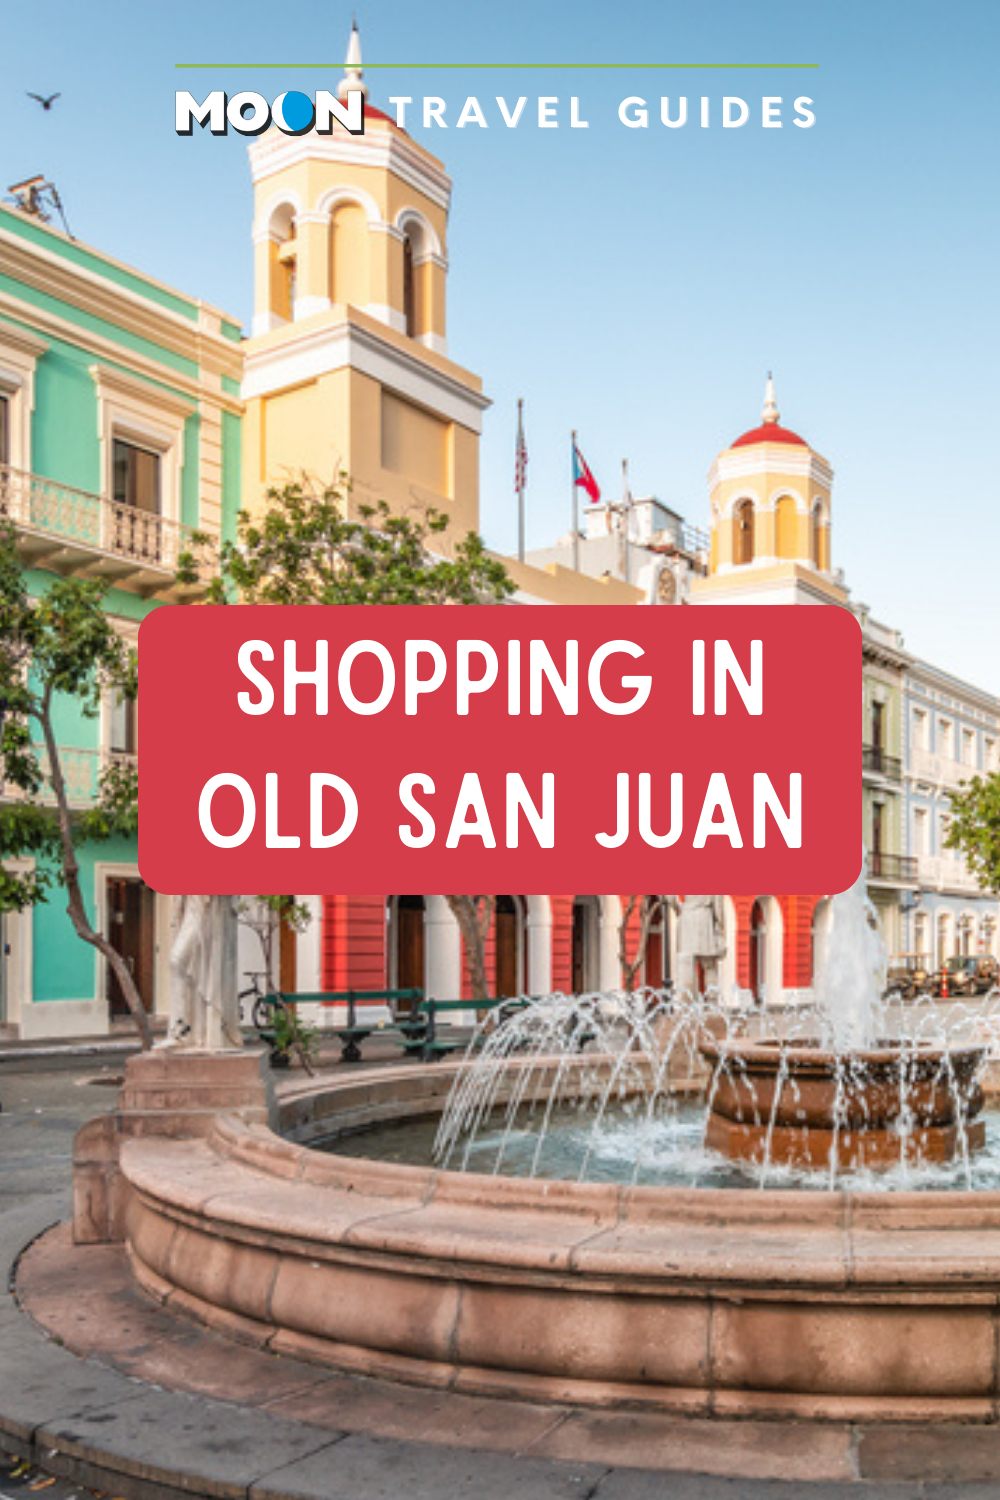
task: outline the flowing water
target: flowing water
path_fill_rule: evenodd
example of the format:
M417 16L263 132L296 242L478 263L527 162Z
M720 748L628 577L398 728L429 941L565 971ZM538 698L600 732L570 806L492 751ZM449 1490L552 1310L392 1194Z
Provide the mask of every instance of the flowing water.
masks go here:
M840 1186L1000 1188L1000 1116L987 1116L985 1144L972 1152L967 1123L980 1105L974 1078L960 1076L957 1049L975 1046L1000 1063L1000 991L969 1002L906 1001L884 993L886 957L866 891L865 869L854 886L832 900L829 927L819 951L814 1002L776 1009L727 1002L721 997L657 990L548 996L516 1003L490 1015L473 1037L432 1140L425 1121L385 1127L333 1149L387 1155L403 1151L452 1170L598 1181L698 1186ZM811 1169L783 1165L771 1155L779 1101L796 1105L801 1087L795 1061L805 1046L822 1048L832 1056L833 1138L827 1162ZM876 1171L859 1169L838 1154L838 1134L876 1128L865 1113L878 1091L877 1062L864 1051L888 1045L896 1060L889 1087L889 1111L897 1161ZM754 1161L740 1164L704 1146L705 1129L718 1089L738 1084L764 1139ZM956 1159L942 1167L921 1160L917 1092L930 1067L932 1088L949 1097L957 1136ZM756 1082L747 1061L747 1042L765 1042L775 1049L777 1085L772 1106L756 1108ZM706 1044L716 1057L714 1068L704 1058ZM881 1075L881 1109L885 1111L885 1073Z

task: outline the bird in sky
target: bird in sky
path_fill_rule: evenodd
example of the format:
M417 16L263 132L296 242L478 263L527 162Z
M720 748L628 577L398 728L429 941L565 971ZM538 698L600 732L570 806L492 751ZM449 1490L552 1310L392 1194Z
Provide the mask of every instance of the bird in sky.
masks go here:
M59 92L54 93L46 97L36 93L28 92L26 96L35 100L41 104L43 110L48 111L52 108L53 102L61 96Z

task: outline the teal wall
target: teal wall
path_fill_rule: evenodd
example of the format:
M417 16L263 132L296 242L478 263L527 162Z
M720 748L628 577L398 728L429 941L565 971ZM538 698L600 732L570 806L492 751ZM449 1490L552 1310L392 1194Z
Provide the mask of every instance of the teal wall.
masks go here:
M97 495L102 489L97 388L90 368L97 360L162 388L177 391L177 374L187 377L184 398L191 399L190 381L202 381L198 362L115 323L113 310L104 318L91 313L89 291L74 305L63 281L47 277L48 290L0 274L0 290L19 300L20 311L3 311L3 320L40 333L48 346L36 361L30 465L34 474ZM33 1002L95 999L95 952L77 938L66 913L66 895L58 881L32 915ZM197 325L199 304L33 222L0 206L0 223L25 243L103 279L106 290L120 288L123 322L133 293L145 297L152 328L157 315L150 303ZM241 418L225 410L221 414L223 535L232 539L240 503ZM96 752L100 749L101 718L85 716L76 700L61 699L54 705L54 727L68 767L74 750ZM78 849L82 888L92 922L97 921L95 867L99 862L137 867L137 841L118 838ZM181 520L190 527L199 525L201 417L196 410L185 422L181 479ZM104 607L113 615L138 623L161 604L122 589L111 589ZM34 568L25 579L30 592L40 597L52 586L54 574ZM100 354L74 343L74 328L103 341ZM220 327L225 340L237 345L242 336L238 323L224 318ZM239 384L231 373L222 374L222 390L226 396L239 396ZM95 754L75 764L78 769L93 767L95 792L99 760ZM40 256L36 269L44 287L47 264ZM150 361L163 378L150 381ZM171 323L167 342L174 341L178 325ZM140 368L133 356L143 356Z
M84 490L99 492L101 487L100 460L97 426L97 394L94 380L89 370L94 357L82 350L53 339L49 349L37 362L35 380L35 407L32 424L32 472Z
M35 907L33 914L33 987L35 1002L59 1001L64 999L87 1000L94 997L95 975L95 950L77 937L66 911L66 897L63 887L56 882L50 889L48 900ZM80 868L81 886L91 923L96 922L95 866L98 862L136 864L138 847L134 840L112 839L95 846L84 846L77 851Z

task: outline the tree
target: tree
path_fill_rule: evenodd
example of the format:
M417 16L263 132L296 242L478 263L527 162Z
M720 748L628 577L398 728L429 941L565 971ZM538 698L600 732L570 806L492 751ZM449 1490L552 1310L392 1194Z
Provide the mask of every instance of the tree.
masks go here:
M4 711L0 747L8 798L0 809L0 859L6 862L30 857L36 862L33 874L4 873L0 882L0 909L18 910L46 899L54 878L59 878L67 894L67 912L76 934L104 956L117 978L144 1047L151 1047L151 1032L144 1005L124 959L91 924L82 892L76 849L78 842L137 832L137 775L133 765L113 764L100 773L96 805L83 812L71 808L54 716L71 701L85 718L97 718L106 692L134 701L137 695L137 657L117 632L104 610L106 586L97 580L55 577L39 597L29 596L12 526L0 523L0 705Z
M448 528L448 516L430 506L405 515L394 515L384 501L358 507L358 521L345 518L347 491L345 484L317 489L299 481L267 491L267 506L262 516L238 515L236 540L225 540L217 550L208 536L196 535L197 552L187 552L179 559L178 582L185 584L207 583L207 602L219 605L237 600L249 604L324 605L488 604L501 602L515 590L501 562L487 554L480 537L470 532L456 543L451 559L434 553L433 542Z
M627 993L632 993L635 981L645 959L650 934L661 908L662 897L646 895L629 895L625 900L619 930L619 959L623 984ZM633 951L629 957L629 945L633 919L638 905L638 930Z
M985 777L975 776L958 791L951 794L948 831L945 840L946 847L961 850L971 871L983 889L1000 894L1000 773L995 772Z
M216 605L231 602L289 605L348 605L497 604L515 590L502 562L488 555L479 536L470 532L456 543L449 559L434 551L434 542L448 528L448 515L430 506L397 516L384 501L358 507L358 520L346 519L347 484L318 488L300 480L268 491L266 509L259 518L240 512L235 541L225 541L216 552L208 536L196 537L197 550L181 557L177 581L192 585L208 579L207 601ZM495 896L446 895L460 929L469 963L474 998L489 998L484 948L495 908Z
M489 998L489 989L485 960L485 943L495 913L496 899L495 895L446 895L446 900L458 924L468 959L472 992L474 1000L485 1000Z

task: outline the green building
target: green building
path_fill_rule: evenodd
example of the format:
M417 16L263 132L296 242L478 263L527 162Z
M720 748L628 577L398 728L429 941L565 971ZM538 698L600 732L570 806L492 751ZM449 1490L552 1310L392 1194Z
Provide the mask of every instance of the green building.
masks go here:
M231 535L240 503L241 329L234 319L58 232L32 211L0 206L0 510L15 524L31 592L43 593L53 574L77 573L109 582L108 608L124 637L133 642L147 612L174 597L175 562L192 529ZM71 931L61 887L54 887L47 902L4 921L0 1023L25 1039L105 1034L125 1008L103 960ZM127 957L148 1008L165 1012L168 998L169 899L157 896L140 881L135 841L117 840L81 850L81 872L92 919ZM68 702L59 723L64 769L74 802L82 806L95 797L100 769L110 758L137 755L138 723L134 705L107 702L99 719L86 719Z

